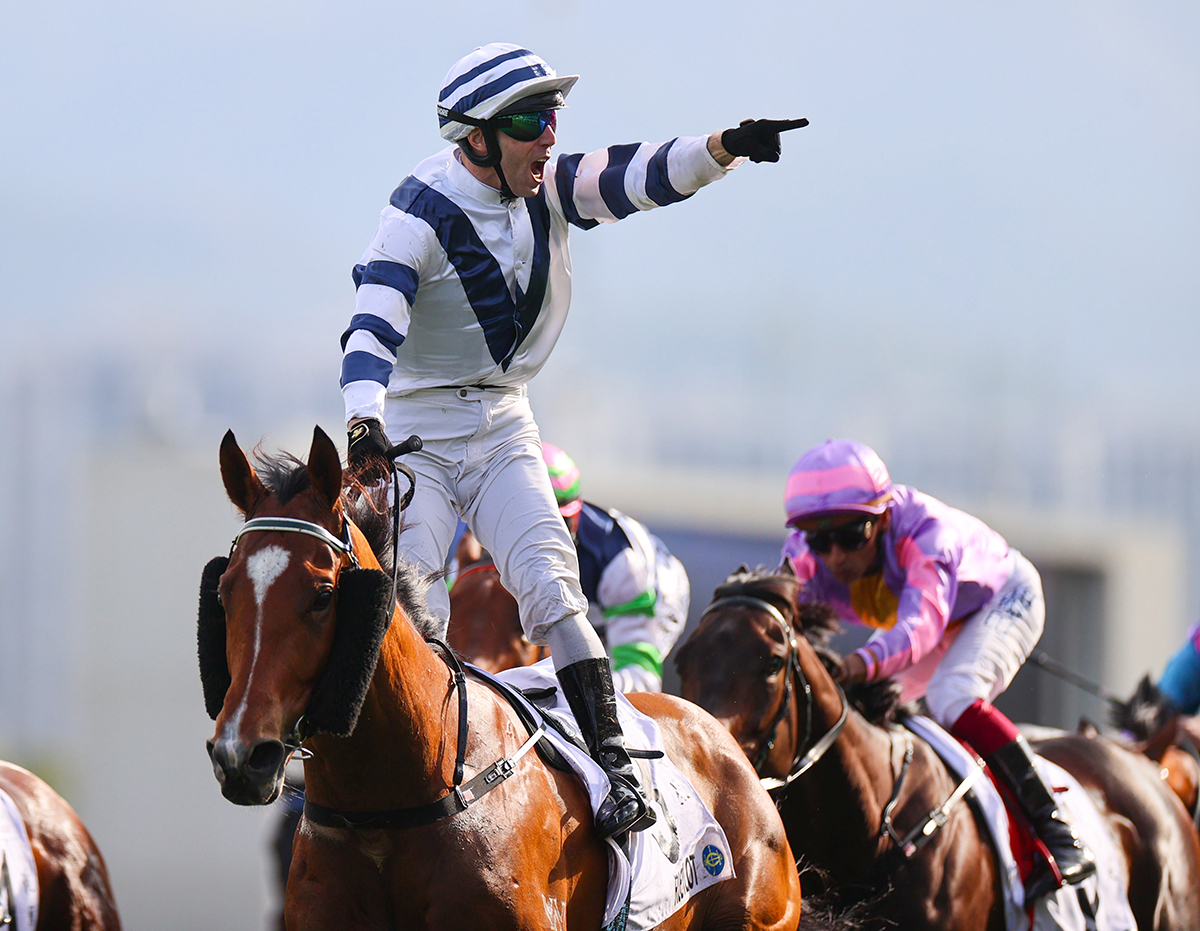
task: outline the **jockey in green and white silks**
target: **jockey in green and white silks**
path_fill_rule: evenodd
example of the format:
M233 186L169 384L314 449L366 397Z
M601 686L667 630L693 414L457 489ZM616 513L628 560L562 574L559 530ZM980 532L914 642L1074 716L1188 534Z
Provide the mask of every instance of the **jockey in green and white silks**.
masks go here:
M579 470L569 456L559 448L543 442L543 455L557 502L577 547L582 588L589 602L588 618L605 640L612 662L614 682L621 692L661 691L663 660L679 639L686 622L690 599L690 584L682 563L670 553L664 543L639 522L615 509L603 508L581 499Z

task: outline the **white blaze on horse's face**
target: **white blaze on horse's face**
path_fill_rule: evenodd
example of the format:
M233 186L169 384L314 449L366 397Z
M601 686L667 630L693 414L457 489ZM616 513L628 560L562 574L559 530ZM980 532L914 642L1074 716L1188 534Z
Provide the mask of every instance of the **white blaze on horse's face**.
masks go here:
M257 614L254 629L253 649L246 682L241 701L229 724L229 732L236 734L240 727L249 697L250 686L254 673L260 648L264 601L268 590L273 583L283 572L289 563L290 553L278 545L270 545L250 554L246 560L247 574L253 584Z
M247 560L247 573L253 584L256 604L261 616L261 612L266 593L271 585L287 567L290 557L289 551L273 544L250 555ZM256 652L257 650L257 630L256 632Z

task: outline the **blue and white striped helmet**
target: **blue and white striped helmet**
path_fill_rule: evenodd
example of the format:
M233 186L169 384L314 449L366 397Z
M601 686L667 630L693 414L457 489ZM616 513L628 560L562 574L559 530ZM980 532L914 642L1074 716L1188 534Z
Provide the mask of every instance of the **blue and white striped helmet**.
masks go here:
M453 111L481 122L495 117L508 107L525 98L557 91L564 97L578 79L578 75L557 76L555 72L543 59L518 45L507 43L494 43L477 48L457 62L446 75L438 99L438 115L441 136L449 141L456 141L468 135L473 126L456 120L446 111Z

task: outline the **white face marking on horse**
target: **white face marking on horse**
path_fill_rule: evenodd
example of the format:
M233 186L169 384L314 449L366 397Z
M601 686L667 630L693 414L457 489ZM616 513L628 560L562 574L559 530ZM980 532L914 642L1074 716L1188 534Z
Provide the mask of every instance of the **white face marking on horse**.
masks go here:
M254 587L256 605L261 610L266 592L287 566L291 554L280 546L272 545L256 551L247 558L247 572Z
M263 606L266 594L271 585L287 567L290 559L290 552L275 544L258 550L246 558L247 573L253 585L257 611L254 632L253 650L245 688L242 699L227 727L227 733L236 735L240 727L246 707L260 649Z

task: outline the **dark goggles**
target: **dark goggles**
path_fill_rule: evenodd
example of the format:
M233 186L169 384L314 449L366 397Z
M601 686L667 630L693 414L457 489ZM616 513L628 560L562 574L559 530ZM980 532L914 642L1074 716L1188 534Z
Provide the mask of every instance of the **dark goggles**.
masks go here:
M826 529L804 531L805 539L809 550L818 555L828 554L835 544L845 552L852 552L860 549L869 541L875 520L868 518L858 522Z
M546 109L541 111L522 113L518 113L496 117L492 121L497 129L516 140L524 142L534 141L540 137L548 126L554 130L557 125L556 109Z

